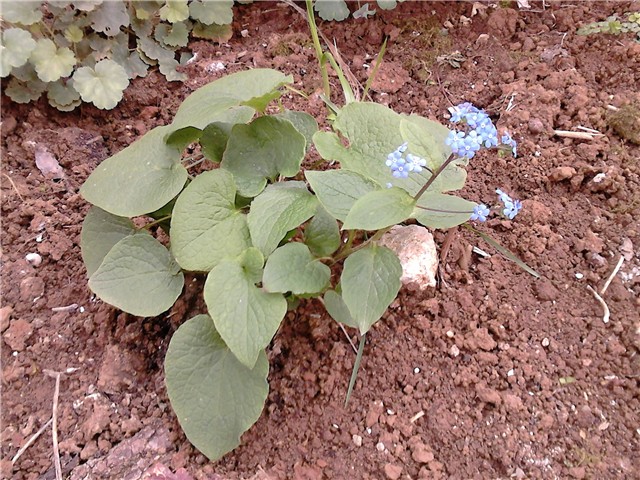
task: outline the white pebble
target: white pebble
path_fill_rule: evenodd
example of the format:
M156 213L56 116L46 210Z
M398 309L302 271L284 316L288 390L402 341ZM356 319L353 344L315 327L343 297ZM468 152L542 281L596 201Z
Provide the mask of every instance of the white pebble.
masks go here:
M510 377L515 375L515 371L512 369L507 372L507 376Z
M33 266L36 267L40 266L42 262L42 257L37 253L28 253L25 257L26 261Z
M376 445L376 449L380 452L383 452L385 450L385 446L384 443L380 442L379 441Z
M363 440L361 436L354 434L352 437L353 443L357 446L359 447L363 445L362 444Z
M415 367L413 371L414 373L415 374L421 373L420 372L420 368L416 367Z
M454 357L457 357L460 353L460 351L458 347L455 344L451 346L450 351L450 355Z
M543 339L541 343L543 347L548 347L550 344L550 340L547 338L543 338Z
M581 279L585 276L581 273L575 273L575 278L577 279Z

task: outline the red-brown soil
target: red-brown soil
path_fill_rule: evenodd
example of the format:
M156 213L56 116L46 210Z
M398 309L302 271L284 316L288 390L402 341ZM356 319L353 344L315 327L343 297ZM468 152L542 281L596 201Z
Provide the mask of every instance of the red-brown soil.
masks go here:
M88 288L79 248L80 226L88 207L77 190L96 165L157 125L169 123L181 100L192 90L226 73L254 67L274 67L293 74L296 88L311 94L308 101L287 92L284 105L310 112L324 122L325 111L319 96L320 78L304 18L288 6L270 1L235 7L234 36L227 45L191 44L198 57L187 69L189 81L168 83L157 72L132 83L119 107L103 112L86 105L74 113L59 113L42 100L22 107L2 98L2 410L2 466L5 479L54 479L50 428L11 466L11 457L51 417L55 382L44 370L78 369L61 377L58 411L58 439L64 478L263 479L467 479L471 478L640 479L640 178L640 148L611 129L608 108L640 103L640 46L631 35L575 35L581 24L640 9L640 2L531 2L532 9L482 7L472 16L473 3L406 2L371 19L319 24L359 81L365 82L386 33L391 38L372 98L402 112L413 112L446 122L446 108L467 100L488 111L501 127L507 127L520 144L516 160L485 151L470 162L465 197L491 204L498 187L523 200L523 212L512 222L493 220L480 227L543 275L536 280L471 233L460 229L444 266L444 283L425 293L405 288L369 336L355 391L347 408L344 399L355 355L343 333L314 300L290 313L269 349L271 391L261 419L243 438L243 446L212 464L187 442L169 405L163 382L162 362L171 334L188 317L203 312L200 278L189 279L186 294L169 312L157 318L136 318L118 312L94 298ZM34 164L36 146L47 148L63 166L63 179L45 178ZM603 323L603 308L587 287L601 289L622 255L625 260L603 297L611 311L610 322ZM558 137L553 130L578 130L584 126L601 132L591 140ZM455 69L445 57L458 50L466 60ZM44 263L34 268L24 258L27 253L39 252ZM488 259L470 251L475 245L492 254ZM438 33L447 20L451 24L447 37ZM337 78L331 78L339 102ZM225 72L212 68L221 61Z

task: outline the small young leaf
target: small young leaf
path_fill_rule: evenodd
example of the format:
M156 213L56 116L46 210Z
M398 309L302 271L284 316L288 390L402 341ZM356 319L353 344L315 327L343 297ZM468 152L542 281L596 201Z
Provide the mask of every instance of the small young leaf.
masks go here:
M189 8L189 12L192 19L199 20L202 24L209 25L213 24L222 25L228 25L232 23L233 17L233 13L232 8L233 4L233 0L218 0L214 2L208 1L195 0L190 3Z
M31 25L42 20L41 2L12 1L10 2L2 2L2 21L14 24Z
M357 200L352 207L344 222L343 229L378 230L405 221L411 214L414 209L415 201L407 192L399 188L396 187L392 188L370 192Z
M188 78L186 74L187 73L179 72L176 69L179 65L178 61L174 58L164 59L164 58L159 60L159 69L161 73L165 76L168 81L184 81Z
M335 218L344 222L349 212L356 201L363 196L380 188L375 182L358 173L346 170L328 170L326 171L306 171L305 176L315 193L323 207Z
M129 80L125 69L112 60L106 59L97 63L94 68L88 67L82 67L77 69L73 76L73 87L78 91L85 102L92 102L98 109L110 109L115 107L122 98L124 89L129 85Z
M181 191L187 179L187 170L180 164L181 155L180 151L165 144L164 138L170 129L166 126L154 128L145 135L115 155L103 161L95 171L90 175L79 191L87 201L115 215L126 217L134 217L152 212L164 206Z
M167 45L174 47L186 47L188 43L188 38L189 30L185 22L177 22L172 25L169 33L163 38L163 42Z
M65 83L60 80L49 84L47 94L50 104L55 107L65 107L79 102L80 96L70 83Z
M223 260L208 274L204 289L204 297L209 312L220 335L237 359L248 368L253 368L260 354L269 343L278 329L287 309L287 302L281 294L266 292L255 286L250 275L243 268L241 264L234 260Z
M168 396L181 426L190 442L213 462L217 460L240 444L240 436L254 424L260 416L269 391L267 379L269 367L266 354L261 350L254 368L248 368L236 359L215 329L212 319L207 315L198 315L181 325L172 337L166 354L164 368Z
M307 246L298 242L290 242L276 249L268 258L264 269L263 280L264 289L269 292L280 293L290 292L296 295L315 294L322 291L329 283L331 272L330 268L312 256Z
M28 31L18 28L8 28L2 32L2 44L0 47L0 77L4 78L10 74L13 67L20 67L26 63L36 46L36 42Z
M317 200L307 189L303 182L287 182L269 186L265 191L253 200L247 219L253 245L259 249L266 258L274 251L280 242L289 231L297 227L310 218L315 212L317 208Z
M172 23L180 22L189 18L189 8L186 0L166 0L165 4L160 10L160 18L169 22Z
M461 224L469 220L476 203L468 201L462 198L452 195L428 192L421 196L416 205L411 216L424 226L435 229L447 229Z
M396 254L388 248L375 245L370 245L350 255L345 261L341 277L342 297L361 334L365 334L376 321L380 319L399 291L401 284L402 267Z
M264 188L268 180L275 180L279 174L288 178L297 174L305 154L306 140L289 121L269 116L263 116L256 119L248 125L238 124L233 127L220 166L233 174L237 185L239 194L246 197L253 197L259 194Z
M64 32L64 36L69 42L74 43L78 43L82 40L84 35L82 30L76 25L71 24Z
M106 256L115 244L126 237L135 234L136 230L132 221L128 218L113 215L99 208L94 206L89 211L83 222L81 233L81 253L87 272L88 277L92 276L101 264Z
M315 214L306 227L304 233L305 243L313 254L319 257L329 256L339 248L341 240L338 223L334 217L326 211L326 209L320 204L317 209Z
M314 3L314 8L321 18L328 21L341 21L345 19L349 16L350 12L345 1L343 0L316 0Z
M104 301L128 313L138 316L156 316L170 308L181 293L184 283L184 276L178 265L164 246L149 234L144 233L125 237L113 246L98 268L89 279L89 286L94 293Z
M397 0L377 0L377 3L380 8L386 10L390 10L394 9L397 5ZM399 0L402 1L404 0Z
M249 281L255 284L260 282L262 278L264 263L264 257L258 249L254 247L249 247L240 254L237 259L244 271Z
M76 63L76 59L74 53L68 48L57 48L55 43L51 40L47 39L41 39L36 42L36 45L31 54L30 59L34 66L39 78L45 82L52 82L57 80L62 77L66 77L70 75Z
M246 216L236 209L234 202L236 191L232 175L224 170L219 169L202 173L191 182L178 197L174 207L171 222L172 253L183 269L194 271L209 271L225 258L237 256L251 245Z
M353 328L358 328L358 325L352 316L341 295L333 290L328 290L324 295L323 300L325 308L331 317L336 321Z

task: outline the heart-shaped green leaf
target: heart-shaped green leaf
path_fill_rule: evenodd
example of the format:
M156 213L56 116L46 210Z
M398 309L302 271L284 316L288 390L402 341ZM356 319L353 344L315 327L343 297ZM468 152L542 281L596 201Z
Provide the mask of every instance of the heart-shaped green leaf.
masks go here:
M165 358L165 380L171 405L189 441L213 462L239 445L241 435L257 421L261 413L268 394L268 361L264 351L260 352L253 368L248 368L236 359L215 329L212 319L207 315L198 315L181 325L172 337Z
M259 355L272 339L285 315L287 308L287 302L281 294L266 292L255 286L251 273L244 270L243 266L236 260L223 260L208 274L204 289L204 297L209 312L220 335L238 360L249 368L253 368Z
M301 182L288 182L271 185L253 200L247 219L253 245L259 249L266 258L274 251L280 242L289 231L297 227L313 216L317 207L317 200L307 189L305 184Z
M265 266L263 277L263 285L266 291L283 293L290 292L296 295L313 294L320 292L328 285L331 275L331 269L313 257L306 245L296 242L290 242L276 249L269 257Z
M221 167L233 173L240 195L247 197L253 197L259 194L264 188L268 180L274 181L279 175L290 177L297 174L305 154L306 141L304 136L298 132L291 122L274 117L264 116L256 119L248 125L238 124L232 128L222 160Z
M237 210L234 203L236 192L232 174L223 170L219 169L202 173L191 182L179 196L174 207L171 223L172 252L183 269L194 271L209 271L225 258L237 256L251 245L246 215Z
M380 319L390 304L396 297L401 285L402 266L396 254L388 248L373 244L361 249L352 254L345 260L343 271L341 276L342 298L361 334L365 334L376 321Z
M113 246L98 268L89 279L89 287L102 300L128 313L138 316L156 316L170 308L181 293L184 283L184 277L182 271L169 252L160 242L148 234L142 233L125 237Z
M128 218L113 215L99 208L94 206L89 211L83 222L81 233L81 253L89 278L96 271L114 245L124 238L131 235L135 234L136 230L132 221Z
M319 257L329 256L339 248L341 239L338 224L335 218L329 214L322 205L319 204L315 214L305 228L304 235L305 243L313 254Z
M87 201L115 215L126 217L134 217L155 211L165 205L181 191L187 179L187 170L180 164L181 155L180 151L165 144L163 140L169 129L165 126L155 128L120 152L101 163L83 184L80 192Z
M412 196L402 189L393 186L393 188L373 191L366 194L357 200L352 207L344 222L343 229L378 230L404 221L410 217L416 203Z

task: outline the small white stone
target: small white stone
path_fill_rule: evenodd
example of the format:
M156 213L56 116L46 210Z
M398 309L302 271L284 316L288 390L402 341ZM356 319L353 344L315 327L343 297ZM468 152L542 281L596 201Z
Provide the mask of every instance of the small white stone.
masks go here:
M514 369L510 369L507 373L507 376L510 377L515 375L515 373Z
M379 441L376 445L376 449L380 452L384 452L385 448L385 447L384 443L380 442Z
M580 279L584 278L584 275L583 274L578 272L579 273L575 273L575 277L576 279Z
M446 332L446 336L450 338L453 338L454 336L454 332L450 330Z
M545 337L542 341L541 343L543 347L548 347L550 345L550 341L549 339Z
M417 367L415 367L413 371L415 373L413 374L417 374L420 373L420 369Z
M353 443L358 447L362 446L362 444L363 440L361 436L354 434L352 437Z
M28 253L25 257L26 261L33 266L36 267L40 266L42 262L42 257L37 253Z
M243 30L242 29L240 33L243 38L247 38L249 35L249 31L246 29Z
M460 351L458 347L455 344L451 346L450 351L450 355L454 357L457 357L460 353Z

